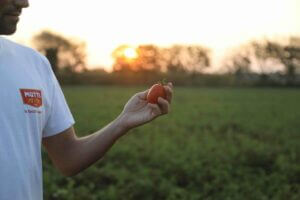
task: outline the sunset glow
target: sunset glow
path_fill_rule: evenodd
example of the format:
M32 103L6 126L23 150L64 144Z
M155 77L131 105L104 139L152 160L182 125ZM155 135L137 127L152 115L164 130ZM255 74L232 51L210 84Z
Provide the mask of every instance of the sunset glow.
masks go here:
M300 35L300 0L252 0L247 1L231 0L223 1L213 0L209 1L181 0L176 1L168 0L156 0L150 1L140 0L124 1L120 0L100 1L87 0L83 1L63 1L57 0L47 1L31 0L29 8L23 10L17 33L11 39L29 45L33 35L45 29L49 29L68 37L74 37L86 42L89 68L103 66L109 71L113 62L111 55L114 50L122 44L127 44L131 46L137 46L141 44L153 44L161 46L169 46L175 44L198 44L211 48L215 57L219 58L231 48L253 39L270 38L292 35ZM124 52L127 58L133 58L137 56L133 49L129 49Z

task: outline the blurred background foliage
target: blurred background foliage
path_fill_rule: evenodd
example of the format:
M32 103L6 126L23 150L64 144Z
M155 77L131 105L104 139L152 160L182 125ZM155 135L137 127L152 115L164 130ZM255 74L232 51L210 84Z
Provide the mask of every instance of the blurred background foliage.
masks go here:
M210 49L201 45L193 45L179 44L168 47L162 47L152 44L142 44L135 48L133 48L128 45L121 45L112 52L113 61L112 72L107 72L103 69L99 68L91 70L87 67L86 60L85 43L81 41L68 39L58 34L48 31L43 31L33 37L32 42L33 46L47 57L52 65L54 71L62 84L113 85L135 85L139 84L148 85L164 78L174 82L176 85L195 86L300 86L300 37L288 37L278 41L267 40L251 41L228 52L217 69L212 70L213 57Z

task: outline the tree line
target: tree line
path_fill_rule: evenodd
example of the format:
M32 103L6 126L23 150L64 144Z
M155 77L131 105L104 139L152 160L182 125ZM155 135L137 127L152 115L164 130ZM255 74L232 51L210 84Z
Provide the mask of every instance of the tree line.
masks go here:
M126 45L122 45L116 48L112 53L114 60L113 69L112 73L107 73L103 69L89 70L86 63L86 45L83 41L69 39L59 34L48 31L43 31L33 37L32 41L33 47L45 55L51 64L54 71L62 83L71 84L150 84L159 80L166 78L180 85L219 86L296 86L300 86L300 37L287 37L285 41L266 40L252 41L239 47L225 58L218 70L213 73L206 73L206 71L212 67L212 50L202 45L187 45L179 44L168 47L162 47L151 44L144 44L139 46L135 49L137 57L129 58L123 52L129 47Z

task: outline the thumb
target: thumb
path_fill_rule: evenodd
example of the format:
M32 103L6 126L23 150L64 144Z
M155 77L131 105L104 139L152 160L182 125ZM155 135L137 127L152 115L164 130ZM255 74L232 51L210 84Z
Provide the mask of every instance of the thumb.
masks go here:
M142 92L137 93L137 97L143 100L146 100L149 89L146 90Z

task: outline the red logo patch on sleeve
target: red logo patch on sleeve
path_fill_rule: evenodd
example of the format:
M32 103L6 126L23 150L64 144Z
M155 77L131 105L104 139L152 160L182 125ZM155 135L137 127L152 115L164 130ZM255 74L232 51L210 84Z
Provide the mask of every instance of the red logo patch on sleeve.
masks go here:
M31 89L20 89L21 94L23 101L23 103L34 107L38 107L42 106L42 95L41 90Z

